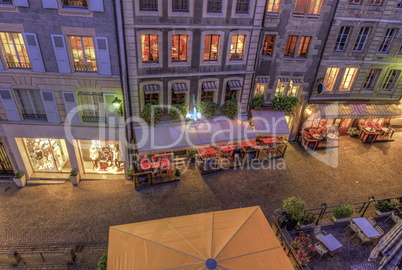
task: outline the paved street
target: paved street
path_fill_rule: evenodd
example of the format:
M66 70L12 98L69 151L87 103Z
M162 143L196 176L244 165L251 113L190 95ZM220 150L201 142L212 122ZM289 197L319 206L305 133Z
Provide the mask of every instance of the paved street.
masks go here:
M269 219L273 210L281 206L282 199L289 196L298 196L305 200L308 208L317 208L323 202L332 205L347 202L358 202L366 200L369 195L378 199L402 195L402 130L398 129L395 135L396 142L364 145L357 140L345 136L340 138L340 150L332 150L320 159L336 158L339 154L339 165L335 168L326 165L302 150L296 143L290 143L284 160L275 160L276 169L246 170L233 170L201 176L197 171L193 170L183 175L181 181L135 191L133 182L124 180L83 181L76 188L70 184L33 186L19 189L12 183L0 183L0 248L28 246L35 247L84 245L87 249L82 253L80 269L95 269L95 264L107 246L108 226L189 214L256 205L260 205ZM315 153L324 154L325 150Z

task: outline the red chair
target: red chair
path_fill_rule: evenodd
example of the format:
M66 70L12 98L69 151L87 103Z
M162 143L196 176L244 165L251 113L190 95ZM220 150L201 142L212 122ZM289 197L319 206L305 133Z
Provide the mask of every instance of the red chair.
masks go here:
M382 127L381 124L377 123L374 123L374 126L376 130L381 131L382 131Z
M168 174L172 173L172 171L171 167L167 167L166 170L167 175Z
M318 134L318 131L314 129L309 129L309 132L311 135Z
M317 132L318 130L318 133L322 134L326 134L327 132L326 128L321 127L319 128L318 128Z
M164 160L168 160L170 158L167 156L162 156L161 159Z
M151 158L152 162L157 162L157 156L152 156Z
M307 139L311 138L311 136L309 132L305 131L300 131L300 133L305 137L303 138Z

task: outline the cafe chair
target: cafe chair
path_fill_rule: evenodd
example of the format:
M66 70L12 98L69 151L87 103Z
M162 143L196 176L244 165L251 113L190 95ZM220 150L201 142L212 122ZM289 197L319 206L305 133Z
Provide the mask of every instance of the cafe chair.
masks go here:
M315 244L315 249L320 256L319 261L322 257L322 256L328 253L328 250L322 245L320 245L322 244L318 242L316 243Z
M319 240L320 239L326 235L328 234L320 228L322 227L318 225L314 228L314 234L315 238Z
M317 130L313 129L309 129L309 131L311 135L318 134Z
M366 236L362 231L358 231L357 234L360 239L362 242L359 246L359 247L365 243L371 243L371 239Z
M383 229L379 226L378 225L374 227L380 235L381 237L384 233Z
M354 221L351 221L349 225L347 226L345 230L349 228L350 229L354 232L353 236L349 239L353 239L360 230L359 228Z
M395 211L393 212L392 212L390 216L384 221L386 221L391 218L395 223L399 223L397 222L401 221L401 218L397 215Z
M367 219L369 223L373 226L377 225L376 224L376 222L372 217L368 217Z

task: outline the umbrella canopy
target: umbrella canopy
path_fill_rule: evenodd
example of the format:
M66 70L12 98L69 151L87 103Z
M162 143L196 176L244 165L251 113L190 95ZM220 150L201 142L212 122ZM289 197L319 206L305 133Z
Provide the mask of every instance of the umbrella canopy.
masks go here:
M293 266L281 246L259 206L245 208L168 218L144 222L113 226L109 230L108 265L108 269L118 270L139 269L216 269L293 270Z
M372 251L368 260L372 261L377 259L380 253L387 258L381 261L379 269L385 269L390 270L397 266L400 262L402 258L402 222L398 222L388 233L384 235L377 245Z

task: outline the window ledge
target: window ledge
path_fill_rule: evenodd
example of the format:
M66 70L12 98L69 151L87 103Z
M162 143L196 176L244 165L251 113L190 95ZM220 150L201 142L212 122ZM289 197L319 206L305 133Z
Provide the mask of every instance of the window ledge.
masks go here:
M271 56L266 55L262 55L260 56L262 60L271 60L274 58Z
M312 14L308 14L306 17L310 19L316 19L320 18L320 15Z
M279 17L279 12L266 12L266 15L272 16Z
M16 12L20 11L17 9L19 8L11 4L0 4L0 11L9 12Z
M177 12L179 11L172 11L171 16L174 17L193 17L190 13L189 11Z
M221 18L222 18L223 14L222 12L212 13L213 12L209 13L207 12L205 15L205 17Z
M309 59L306 57L296 57L295 60L298 61L305 61Z
M58 12L59 15L70 16L78 16L89 17L93 17L93 15L91 11L87 9L83 9L69 8L61 8L63 9L59 9Z
M200 64L202 65L209 66L216 66L222 64L218 61L204 61Z

